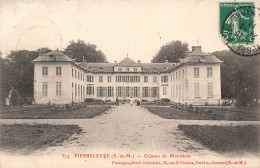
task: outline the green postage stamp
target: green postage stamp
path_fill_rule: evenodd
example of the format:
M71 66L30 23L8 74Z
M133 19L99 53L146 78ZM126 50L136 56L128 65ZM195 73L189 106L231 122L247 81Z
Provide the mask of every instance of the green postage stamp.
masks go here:
M231 50L237 54L244 56L249 56L256 55L260 53L259 44L255 43L258 41L256 39L257 35L255 30L257 22L259 16L255 15L257 14L259 9L255 7L253 2L219 2L220 16L219 14L220 19L219 30L221 35L224 42L228 47Z

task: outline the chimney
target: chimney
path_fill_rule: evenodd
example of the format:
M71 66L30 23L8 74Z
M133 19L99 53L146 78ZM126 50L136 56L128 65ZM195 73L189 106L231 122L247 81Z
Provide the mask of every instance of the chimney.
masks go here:
M201 46L192 46L192 52L195 51L201 51Z
M117 61L114 62L117 63Z
M165 60L164 63L168 63L168 60Z
M142 63L141 62L141 60L138 60L138 64Z

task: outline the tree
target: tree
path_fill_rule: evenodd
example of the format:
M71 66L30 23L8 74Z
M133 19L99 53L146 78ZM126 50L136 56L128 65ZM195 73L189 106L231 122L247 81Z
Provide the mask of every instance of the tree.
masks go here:
M76 41L78 42L70 41L70 44L66 47L65 51L68 55L74 59L76 59L76 62L80 62L84 59L83 58L89 62L107 62L107 61L106 57L102 51L98 50L97 51L97 46L93 44L87 44L83 41L81 40Z
M179 62L179 59L183 59L185 56L185 52L188 51L188 44L182 42L178 40L177 41L173 41L162 46L158 52L154 57L152 60L153 63L165 62L163 61L168 60L170 62Z
M37 58L39 54L45 53L51 51L50 49L46 48L41 48L36 51L32 51L24 50L13 51L8 55L6 59L2 58L0 60L1 72L1 100L4 101L12 87L18 92L20 96L25 97L32 97L33 95L33 88L34 70L34 66L32 62L31 61Z
M253 95L251 91L248 89L246 88L242 90L241 91L238 95L237 102L236 101L236 106L243 106L245 107L251 105L253 101Z
M260 61L259 56L250 57L246 57L238 55L230 51L218 51L211 53L216 56L221 60L223 61L222 65L221 66L221 90L222 98L238 98L239 95L241 91L247 89L251 91L252 95L253 98L258 99L259 99L259 80L260 82L259 73L259 69Z

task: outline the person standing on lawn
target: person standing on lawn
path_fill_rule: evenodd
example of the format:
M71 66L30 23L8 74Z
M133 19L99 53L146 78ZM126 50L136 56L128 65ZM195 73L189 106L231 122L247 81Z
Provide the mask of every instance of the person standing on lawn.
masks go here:
M131 106L132 106L134 101L132 97L131 96L130 101Z
M137 106L141 105L140 104L140 98L138 96L137 102Z
M117 96L116 99L116 105L119 106L119 101Z

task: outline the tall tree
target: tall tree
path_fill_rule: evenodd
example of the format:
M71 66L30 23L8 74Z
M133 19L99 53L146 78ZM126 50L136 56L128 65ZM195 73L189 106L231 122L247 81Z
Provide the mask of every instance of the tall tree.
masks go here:
M97 51L97 46L93 44L87 44L83 41L81 40L76 41L78 42L70 41L70 44L66 47L65 52L67 52L69 56L70 56L75 59L76 59L76 62L79 62L83 60L83 58L89 62L107 62L107 61L106 57L102 51L98 50Z
M259 80L260 82L259 71L260 61L259 56L249 57L244 57L236 54L230 51L217 51L212 53L212 54L216 56L221 60L223 61L222 65L221 66L221 86L222 98L237 98L240 92L243 90L247 89L253 93L253 95L252 93L253 98L259 99Z
M188 51L188 44L182 42L178 40L177 41L173 41L162 46L158 52L154 57L152 60L153 63L164 62L166 60L168 60L170 62L179 62L179 59L183 59L185 56L185 52Z
M2 58L0 60L1 72L1 97L2 101L6 96L7 98L8 94L12 87L14 87L14 89L18 91L19 95L23 97L32 97L33 95L33 87L34 71L34 67L32 62L31 61L38 57L39 53L45 53L51 51L50 49L46 48L41 48L36 51L32 51L24 50L13 51L8 55L6 59Z

